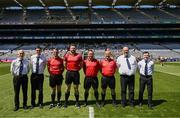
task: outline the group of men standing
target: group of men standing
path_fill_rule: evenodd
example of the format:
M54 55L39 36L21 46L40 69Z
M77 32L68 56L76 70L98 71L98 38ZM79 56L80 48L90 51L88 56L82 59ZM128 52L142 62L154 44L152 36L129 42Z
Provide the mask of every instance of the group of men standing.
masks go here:
M70 95L71 86L73 82L75 100L76 100L75 106L80 109L79 98L79 92L80 76L79 72L82 67L85 75L84 82L84 106L87 106L88 104L89 89L92 87L94 90L94 94L96 101L96 105L99 107L105 105L106 90L108 86L111 90L112 102L113 106L117 105L116 101L115 82L115 73L117 68L120 74L121 92L121 104L124 108L127 104L126 96L127 90L127 86L129 91L129 102L131 107L134 107L134 91L135 77L137 66L139 69L140 77L139 102L139 106L142 106L143 100L143 95L145 87L147 84L148 94L148 107L152 109L152 77L154 65L153 61L150 60L148 51L143 53L143 59L137 63L136 58L129 54L129 48L124 46L123 51L123 55L119 56L116 61L113 59L111 51L107 49L104 54L105 58L99 61L95 59L93 50L88 50L88 56L86 60L83 60L82 55L76 52L76 48L75 45L70 45L69 50L64 56L64 58L59 57L59 49L53 49L52 57L47 60L46 61L46 57L41 54L41 48L39 47L36 48L36 54L31 57L30 62L24 58L24 51L19 49L18 54L18 58L12 62L11 67L11 72L13 76L13 82L15 95L14 98L15 106L14 111L17 111L19 108L19 95L20 87L22 84L23 98L23 108L27 110L27 98L28 78L27 74L28 74L31 68L32 73L31 76L31 109L35 108L36 90L40 91L39 92L38 101L39 108L43 108L43 93L44 71L47 64L49 75L49 84L52 90L51 97L51 102L49 109L55 107L55 99L57 94L57 107L62 107L61 98L61 88L63 80L63 75L64 69L66 69L65 82L67 86L65 93L65 97L64 108L68 107L68 99ZM102 75L101 82L101 86L102 90L101 95L101 104L100 106L98 89L99 83L97 75L100 70Z

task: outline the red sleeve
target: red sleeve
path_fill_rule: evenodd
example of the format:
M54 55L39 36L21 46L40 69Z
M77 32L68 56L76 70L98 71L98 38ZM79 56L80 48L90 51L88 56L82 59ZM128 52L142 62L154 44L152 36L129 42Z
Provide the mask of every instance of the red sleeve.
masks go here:
M63 59L65 60L63 61L67 61L68 54L65 54Z

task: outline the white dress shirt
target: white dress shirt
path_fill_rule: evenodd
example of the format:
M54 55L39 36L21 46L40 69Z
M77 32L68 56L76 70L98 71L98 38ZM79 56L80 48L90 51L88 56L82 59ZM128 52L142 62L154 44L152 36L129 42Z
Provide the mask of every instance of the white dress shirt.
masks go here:
M119 71L120 75L129 75L127 76L135 75L137 67L137 62L135 57L131 55L128 56L129 64L130 62L131 69L129 69L126 61L127 58L123 55L122 55L118 57L117 60L117 64L119 68Z
M41 54L39 57L39 67L37 75L38 74L43 74L46 66L46 60L45 56ZM31 58L31 63L32 73L36 73L36 64L38 55L36 54L34 55L32 55Z
M141 75L145 75L145 66L146 64L144 59L138 62L138 68ZM147 67L147 75L152 75L154 70L154 62L150 60L148 60Z
M19 76L20 67L21 63L21 59L19 58L16 59L12 61L10 70L12 75L15 76ZM28 74L30 69L30 64L28 60L27 59L23 59L22 61L23 65L22 75Z

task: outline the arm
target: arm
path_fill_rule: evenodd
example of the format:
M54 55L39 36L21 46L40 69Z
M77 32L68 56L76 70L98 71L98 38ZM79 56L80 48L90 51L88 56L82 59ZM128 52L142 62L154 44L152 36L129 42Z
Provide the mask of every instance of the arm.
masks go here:
M10 71L12 75L14 75L13 70L14 72L14 60L11 64Z

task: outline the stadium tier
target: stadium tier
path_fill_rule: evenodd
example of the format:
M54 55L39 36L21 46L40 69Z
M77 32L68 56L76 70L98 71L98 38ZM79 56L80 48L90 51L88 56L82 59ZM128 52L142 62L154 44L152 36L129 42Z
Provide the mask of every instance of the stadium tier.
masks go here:
M172 23L180 23L180 21L179 8L168 9L152 8L144 9L146 8L140 9L131 8L127 9L120 9L111 8L107 9L74 9L70 10L64 9L49 9L47 13L44 9L32 9L24 11L22 10L2 9L0 13L0 23L1 25L6 24L136 24L155 24L159 23L163 24Z

